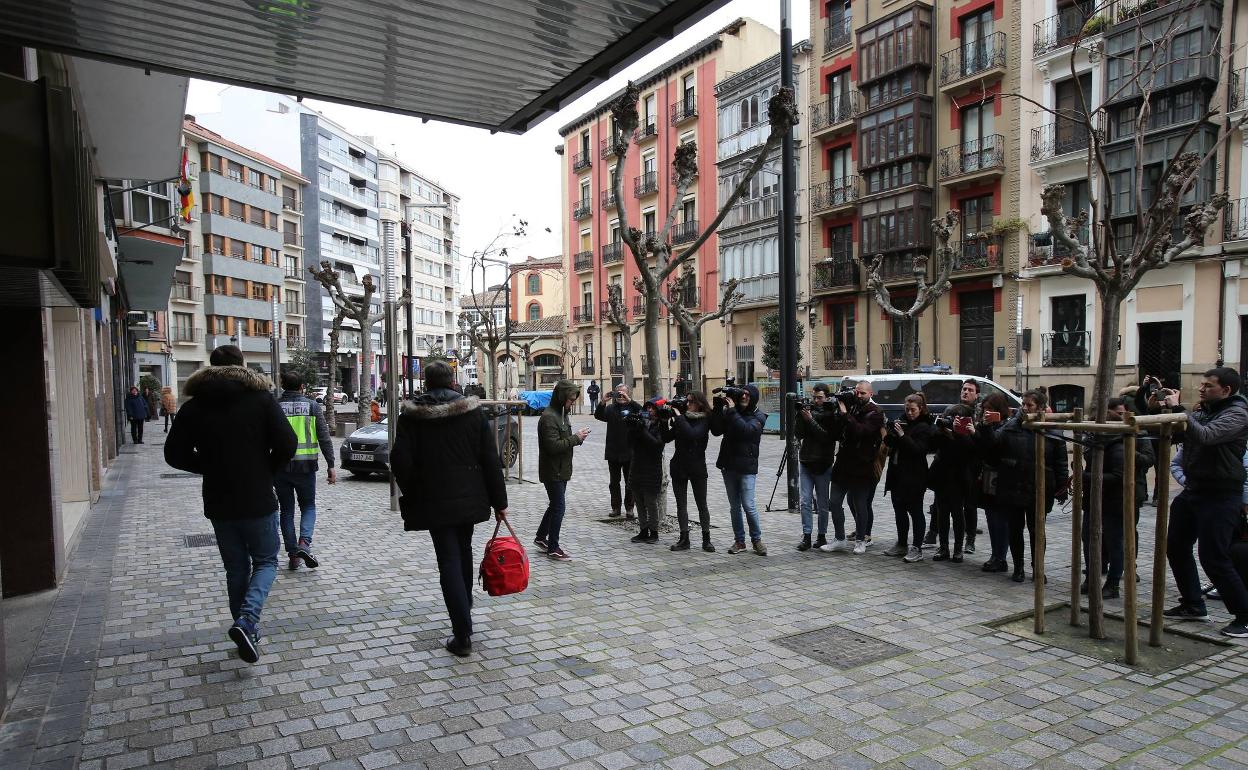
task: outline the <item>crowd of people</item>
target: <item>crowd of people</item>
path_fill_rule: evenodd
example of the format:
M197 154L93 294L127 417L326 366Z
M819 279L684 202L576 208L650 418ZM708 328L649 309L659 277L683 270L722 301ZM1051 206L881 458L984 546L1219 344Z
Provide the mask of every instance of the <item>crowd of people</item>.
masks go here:
M1104 460L1102 491L1104 581L1089 573L1083 588L1117 599L1124 569L1122 504L1124 439L1044 433L1044 490L1036 490L1036 432L1023 426L1023 417L1047 411L1046 393L1038 389L1024 392L1018 414L1000 393L981 399L976 380L966 380L958 403L933 416L920 392L906 397L904 416L888 421L866 380L838 393L817 384L795 410L801 501L800 551L865 553L872 546L875 491L882 478L894 511L897 541L884 554L912 564L925 558L957 564L976 552L979 508L985 511L990 550L981 570L1027 580L1026 545L1034 552L1037 491L1047 511L1068 495L1067 441L1100 442ZM328 483L335 483L334 456L320 405L305 395L299 375L284 372L282 398L274 399L268 378L244 366L241 350L229 345L214 349L208 366L187 379L184 403L164 445L168 464L203 476L204 514L212 522L224 568L232 624L227 632L245 662L259 660L260 615L276 574L279 533L291 571L320 565L312 550L318 453L326 457ZM652 398L639 405L621 385L595 406L594 417L605 424L610 516L638 522L634 543L657 543L666 444L675 445L668 468L676 501L679 535L671 551L691 549L688 491L692 489L705 552L714 552L707 495L709 435L722 437L714 464L722 476L734 536L727 553L767 555L755 494L765 420L756 386L729 384L707 396L686 388L671 400ZM1177 393L1147 382L1125 394L1137 412L1188 411L1171 470L1184 489L1173 502L1167 557L1182 600L1164 614L1174 620L1207 620L1206 598L1218 596L1234 618L1221 633L1248 638L1248 408L1237 372L1221 367L1204 373L1197 406L1185 411ZM477 395L462 394L448 365L435 361L426 371L426 391L403 404L391 457L405 530L430 532L452 630L445 647L459 657L471 654L474 560L471 548L474 525L508 515L508 497L494 431ZM554 562L572 559L560 538L575 450L592 430L573 430L569 416L582 397L580 386L561 379L538 423L539 477L549 499L533 544ZM1156 462L1150 439L1142 433L1135 443L1136 520L1146 495L1146 473ZM1122 398L1109 401L1109 419L1122 419L1130 404ZM1192 547L1212 585L1201 586ZM1085 507L1094 484L1085 470ZM929 489L936 500L930 513L923 510ZM854 529L846 534L846 501Z

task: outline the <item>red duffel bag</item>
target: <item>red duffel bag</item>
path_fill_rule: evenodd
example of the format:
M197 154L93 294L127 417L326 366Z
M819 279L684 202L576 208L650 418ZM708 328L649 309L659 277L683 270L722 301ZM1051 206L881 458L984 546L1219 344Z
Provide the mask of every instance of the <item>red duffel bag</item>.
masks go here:
M526 553L509 521L505 517L496 523L495 532L486 545L484 556L480 567L479 576L483 588L490 596L500 596L523 592L527 586L529 579L529 562ZM500 537L499 530L505 522L511 535Z

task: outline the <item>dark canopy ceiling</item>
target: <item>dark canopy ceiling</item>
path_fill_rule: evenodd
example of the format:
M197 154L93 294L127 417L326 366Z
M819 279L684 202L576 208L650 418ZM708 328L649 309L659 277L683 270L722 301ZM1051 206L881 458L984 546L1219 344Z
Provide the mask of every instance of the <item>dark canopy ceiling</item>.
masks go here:
M508 132L522 132L708 13L727 3L723 0L312 0L0 0L0 38L36 47L122 62L162 71Z

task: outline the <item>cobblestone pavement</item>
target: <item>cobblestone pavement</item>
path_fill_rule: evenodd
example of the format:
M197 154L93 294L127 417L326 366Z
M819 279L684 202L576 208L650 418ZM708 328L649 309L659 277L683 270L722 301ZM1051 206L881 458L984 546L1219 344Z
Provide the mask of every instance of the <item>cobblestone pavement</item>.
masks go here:
M399 517L388 510L385 481L348 479L319 489L316 571L280 572L262 619L264 657L253 667L240 662L225 635L228 619L219 555L213 547L187 548L183 536L212 532L201 512L198 480L173 471L162 463L160 437L122 458L112 474L115 486L91 519L41 647L0 732L0 765L118 770L131 767L562 768L701 767L1146 768L1248 766L1248 657L1239 643L1169 673L1149 675L1011 635L982 624L1031 609L1031 586L979 571L984 551L962 564L904 564L881 553L893 538L891 505L876 499L876 545L864 556L796 552L799 520L791 513L762 513L770 557L725 554L731 538L721 482L711 479L716 554L628 544L625 528L599 522L607 510L601 430L578 450L563 538L573 562L534 561L530 589L514 597L476 596L474 656L460 661L441 649L449 630L427 534L402 532ZM858 667L836 668L797 652L814 641L777 639L834 626L868 637L836 647L837 658L895 654ZM544 509L544 489L532 483L510 486L514 522L527 541ZM1069 517L1058 513L1050 523L1053 601L1068 589L1060 554L1068 545ZM761 511L775 476L781 442L767 438L757 494ZM1147 575L1151 508L1145 508L1141 573ZM1211 636L1225 610L1214 602L1215 624L1189 624ZM525 440L525 469L536 472L531 435ZM489 533L477 528L477 553Z

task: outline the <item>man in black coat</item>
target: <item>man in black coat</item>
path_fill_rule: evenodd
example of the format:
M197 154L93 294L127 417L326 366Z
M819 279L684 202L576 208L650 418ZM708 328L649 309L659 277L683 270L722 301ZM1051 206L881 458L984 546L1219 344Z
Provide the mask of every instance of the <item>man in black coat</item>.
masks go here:
M271 391L272 383L262 374L246 367L239 347L230 345L218 347L210 355L210 366L191 375L183 391L190 400L182 406L165 442L164 455L168 465L203 476L202 493L205 516L211 521L225 570L230 609L234 622L228 633L243 660L253 664L259 659L259 618L277 571L278 502L274 493L274 475L288 464L296 452L297 439Z
M976 487L980 473L979 449L973 436L973 425L980 386L976 380L968 379L962 383L959 403L946 408L930 441L935 454L930 470L931 487L935 493L936 514L924 544L933 544L939 538L939 549L933 561L950 560L957 564L963 561L964 543L969 544L969 553L974 553L975 528L977 524L976 501ZM949 532L952 525L954 539L953 549L950 551Z
M499 522L507 515L507 496L496 438L476 396L466 398L453 388L453 372L445 362L432 362L425 371L427 393L403 404L391 458L393 474L401 491L400 507L406 531L428 530L434 546L443 596L451 619L453 635L445 644L449 652L461 657L470 655L472 628L471 616L474 563L471 546L474 526L489 519L491 508Z
M835 459L837 421L835 404L828 404L829 388L825 383L818 383L813 386L811 395L813 406L797 410L798 419L794 421L795 436L801 443L799 455L800 509L803 536L797 547L800 552L825 546L829 518L829 499L832 466ZM844 523L843 514L835 532L837 538L844 540ZM818 523L817 539L812 543L816 510Z
M611 517L622 516L621 501L627 519L633 519L634 498L630 480L632 453L628 427L624 422L627 414L638 414L641 409L640 405L630 399L628 388L622 384L615 388L610 399L599 402L594 415L596 419L607 423L604 458L608 461ZM621 499L621 477L624 484L624 493Z
M653 398L646 402L640 415L628 421L629 435L632 446L632 460L630 470L629 483L636 501L640 528L639 533L630 540L635 543L658 543L659 514L658 501L662 488L663 461L664 457L663 422L658 411L666 405L665 399Z
M756 554L766 557L767 551L762 539L761 523L757 510L755 496L758 467L759 449L767 415L757 407L759 392L755 384L747 384L742 388L737 400L727 394L716 396L710 423L710 434L723 437L715 466L721 470L728 499L735 540L727 553L736 554L746 551L745 539L747 522L753 548Z
M879 478L874 469L883 435L884 413L873 400L873 386L865 381L856 383L852 407L838 399L836 407L840 445L832 471L832 481L830 489L830 511L838 536L832 543L820 548L826 551L842 550L851 545L839 537L844 521L843 505L847 497L850 509L856 525L852 546L854 554L864 554L871 541L873 518L872 500Z

